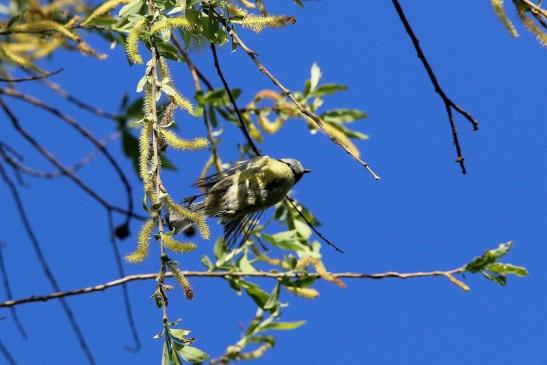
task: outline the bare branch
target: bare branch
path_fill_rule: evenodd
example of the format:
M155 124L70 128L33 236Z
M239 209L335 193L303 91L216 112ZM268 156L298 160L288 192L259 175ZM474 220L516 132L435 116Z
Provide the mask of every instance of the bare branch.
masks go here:
M453 109L471 123L474 131L478 130L478 121L468 112L453 102L451 98L449 98L440 85L435 74L424 53L420 46L419 41L406 17L406 16L398 0L391 0L399 17L406 31L410 38L419 58L423 65L434 87L435 91L441 98L446 109L455 147L456 148L457 156L456 162L460 165L462 173L466 175L466 168L464 163L464 159L452 111Z
M135 344L134 346L130 346L126 345L125 348L132 352L136 352L140 350L141 344L136 327L135 321L129 297L128 289L126 285L122 285L122 290L124 306L128 321L131 333L133 337ZM112 212L108 210L107 214L109 233L109 237L114 255L117 270L120 277L124 277L125 273L122 262L122 258L117 244L116 237L115 228L113 222Z
M52 114L78 131L82 136L93 144L107 160L118 176L126 194L127 204L126 225L128 225L133 212L132 188L127 177L116 160L114 158L101 142L88 130L80 124L73 118L63 113L58 109L53 107L39 99L29 95L20 92L10 88L0 89L0 93L17 98L46 111Z
M125 277L94 286L77 289L69 291L61 291L39 296L32 296L15 300L0 302L0 308L35 302L44 302L53 299L57 299L77 295L88 294L94 292L103 291L130 282L156 279L158 273L150 273L146 274L138 274L125 276ZM296 278L305 277L321 279L320 275L316 273L300 272L242 272L220 271L213 272L203 271L180 271L186 277L216 278L239 277L252 277L278 279L285 278ZM351 272L329 273L333 278L361 279L374 279L376 280L390 278L406 279L441 276L447 278L464 271L463 267L445 271L415 272L411 273L387 272L370 274L366 273ZM170 272L166 272L166 276L171 277L174 275Z
M326 130L324 126L324 121L317 115L312 112L304 105L297 100L291 91L282 84L264 65L258 58L258 54L247 46L233 29L229 27L225 19L219 14L213 10L212 11L223 25L231 38L243 49L256 65L259 71L268 77L282 92L285 95L294 103L298 110L304 117L309 119L315 123L331 140L360 164L372 175L374 179L379 180L380 178L373 170L368 163L354 153L345 145Z
M0 342L0 351L8 363L10 365L17 365L17 363L11 354L1 341Z
M3 255L3 250L5 243L0 240L0 272L2 276L3 284L7 299L10 300L13 298L12 292ZM26 339L28 338L27 334L19 318L15 308L9 308L17 328L23 338Z
M111 204L86 184L58 160L56 158L52 153L47 150L27 131L22 127L15 115L3 100L0 98L0 106L6 114L11 123L18 133L28 142L43 156L66 175L70 179L84 191L105 208L129 216L143 220L145 219L143 216Z
M230 101L239 121L239 125L249 145L252 149L256 156L260 156L261 154L251 137L250 134L237 105L235 99L223 74L219 63L215 45L212 43L210 43L210 47L213 55L215 69L216 69L225 90L228 94Z
M0 146L0 154L8 164L20 172L34 177L46 179L54 179L66 176L62 171L54 171L56 172L38 170L25 165L21 162L22 158L18 155L14 157L5 152L3 148L4 144ZM70 171L74 173L91 163L97 155L98 149L94 149L73 165L66 168ZM117 131L111 133L100 141L103 146L119 138L120 133Z
M17 188L5 171L2 165L0 163L0 175L9 189L15 204L24 229L28 236L31 242L43 272L53 289L58 292L60 291L60 287L46 259L39 242L34 232L30 221L27 215L23 204L18 192ZM84 352L90 364L95 364L94 357L74 315L65 298L60 298L65 315L69 321L73 331L78 339L80 346ZM0 104L4 107L6 106L0 98Z
M6 82L10 83L25 82L29 81L40 80L50 77L59 73L63 71L63 69L61 68L57 70L52 72L39 75L37 75L21 78L0 78L0 82Z

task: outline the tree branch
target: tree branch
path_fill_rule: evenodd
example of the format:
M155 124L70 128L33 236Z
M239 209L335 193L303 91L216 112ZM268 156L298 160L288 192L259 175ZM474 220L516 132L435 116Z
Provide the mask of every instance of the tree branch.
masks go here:
M434 87L436 93L440 96L446 109L455 147L456 148L457 156L456 162L460 165L462 174L466 174L466 168L464 163L464 159L452 111L453 109L471 123L474 131L478 130L478 121L468 112L453 102L451 98L449 98L440 85L435 74L424 53L420 46L419 41L406 17L406 16L398 0L392 0L393 5L406 31L410 38L419 58L423 65Z
M0 78L0 82L14 83L21 82L25 82L29 81L40 80L50 77L59 73L63 71L62 67L60 69L53 71L49 73L39 75L35 75L27 77L21 78Z
M0 272L2 276L2 279L7 300L11 300L13 297L11 287L3 255L3 251L5 244L4 242L0 241ZM10 308L10 311L16 326L21 335L24 339L28 338L27 334L20 320L15 308Z
M210 43L210 47L213 55L214 63L215 68L222 82L224 88L228 95L233 108L238 118L240 127L249 145L252 149L256 156L260 156L261 154L251 137L247 127L240 112L232 93L220 67L217 54L215 45L212 43Z
M9 189L14 201L18 213L25 231L31 242L43 272L48 281L53 289L58 292L60 291L60 287L46 259L40 244L35 234L30 221L27 215L22 201L18 191L15 185L11 180L5 171L2 165L0 163L0 176L4 181ZM93 365L95 364L94 356L72 311L68 303L64 298L61 298L61 305L74 333L78 339L81 348L86 356L89 363ZM0 98L0 104L4 105L2 100Z
M237 44L243 49L256 65L259 71L268 77L282 92L285 95L294 103L300 113L305 117L311 120L336 144L360 164L372 175L374 179L379 180L380 178L373 170L367 162L363 160L349 149L346 145L333 136L325 129L323 120L317 115L312 112L304 105L297 100L291 91L282 84L264 65L258 58L258 54L247 46L233 29L229 27L229 26L225 19L213 9L212 11L223 25L231 38Z
M81 288L69 291L60 291L45 295L28 297L15 300L11 300L0 302L0 308L11 307L22 304L36 302L44 302L53 299L57 299L77 295L87 294L105 290L134 281L155 280L158 273L149 273L147 274L138 274L125 276L125 277L90 287ZM455 279L453 275L462 273L464 270L463 266L455 269L444 271L416 272L410 273L402 273L393 271L380 273L366 273L350 272L330 273L331 276L336 278L357 279L372 279L376 280L389 278L408 279L414 278L442 276L450 280ZM186 277L216 278L237 277L248 277L269 278L273 279L309 277L317 279L321 279L320 275L316 273L300 272L241 272L219 271L215 272L203 271L180 271ZM166 272L166 276L171 277L174 275L170 272ZM461 284L466 285L458 281L458 286L463 288Z

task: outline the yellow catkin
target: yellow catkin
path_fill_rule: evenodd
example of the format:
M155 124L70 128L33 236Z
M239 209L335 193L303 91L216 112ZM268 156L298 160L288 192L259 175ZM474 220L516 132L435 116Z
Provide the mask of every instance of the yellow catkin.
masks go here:
M242 26L251 30L257 33L268 27L282 27L290 24L294 24L297 20L292 16L258 16L250 14L243 18L240 22Z
M210 230L206 222L205 216L199 213L193 212L188 209L177 204L169 197L167 197L166 200L168 206L172 210L177 214L193 222L197 225L199 231L202 238L208 240L210 237Z
M346 146L355 156L360 157L360 152L356 146L343 132L338 129L327 123L323 123L324 130L329 137L335 139L339 142Z
M505 11L503 3L503 0L491 0L491 5L493 9L495 14L502 23L509 33L514 37L518 37L518 33L516 29L508 17Z
M465 291L469 291L470 289L471 288L464 283L456 278L451 274L450 273L446 273L445 275L450 282L451 282Z
M10 51L5 45L0 43L0 60L3 60L15 65L27 68L35 69L36 67L35 65L30 62L30 61L23 57L18 55L18 54Z
M193 106L191 102L183 96L177 91L175 89L176 93L172 96L172 98L176 105L185 110L192 115L193 111Z
M170 146L176 149L185 150L189 150L193 151L203 149L207 147L209 142L208 142L207 138L200 137L192 139L183 139L179 137L174 133L170 131L165 129L161 129L160 133L162 136Z
M535 24L533 20L529 18L526 14L526 10L521 2L517 2L517 12L520 20L527 29L536 36L537 40L544 46L547 46L547 34L540 28Z
M150 156L150 145L152 125L150 121L145 120L140 134L139 141L139 173L141 178L145 183L145 185L150 182L150 175L148 171L148 163Z
M191 300L194 296L190 283L188 280L179 269L176 265L170 265L170 268L175 278L181 286L183 289L186 298Z
M90 22L93 19L97 17L105 14L111 10L122 4L126 4L130 2L130 0L109 0L104 3L95 9L85 20L81 25L84 26Z
M163 245L167 248L174 252L181 253L187 253L193 251L197 249L197 245L191 242L181 242L172 238L171 236L167 235L161 234L161 237Z
M246 0L239 0L240 3L244 6L248 8L256 8L256 4L253 3L253 2Z
M315 270L319 276L325 280L333 283L340 287L345 287L344 282L327 271L322 261L316 258L310 256L306 256L299 259L297 264L297 268L304 268L310 266L314 267Z
M151 27L150 31L153 35L163 30L169 30L173 28L180 28L188 30L192 30L192 24L184 17L177 17L173 18L169 18L163 19L157 22Z
M320 293L316 290L312 288L308 288L290 287L286 287L287 290L294 295L308 299L314 299L318 297L319 297Z
M179 107L185 110L191 114L193 113L193 106L191 102L179 93L175 86L167 63L164 57L160 57L159 68L163 79L168 81L166 82L171 88L175 92L171 95L169 95L170 99Z
M62 25L56 22L48 20L40 20L27 23L15 25L10 28L10 31L16 33L37 33L50 31L59 33L72 40L79 41L80 39L78 36L66 28Z
M135 23L128 35L126 39L126 51L129 59L132 63L137 64L143 64L143 59L138 53L138 42L140 34L144 29L146 25L146 19L144 18Z
M149 219L144 223L138 236L137 247L135 251L129 255L125 256L125 260L131 263L139 263L145 260L148 255L149 251L150 242L153 230L155 226L155 219Z

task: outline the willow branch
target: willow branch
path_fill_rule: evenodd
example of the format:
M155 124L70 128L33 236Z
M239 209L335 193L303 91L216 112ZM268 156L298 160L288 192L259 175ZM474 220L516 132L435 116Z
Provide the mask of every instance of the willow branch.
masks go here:
M102 291L131 282L149 280L155 280L158 273L149 273L147 274L138 274L125 276L125 277L90 287L81 288L69 291L61 291L39 296L32 296L15 300L0 302L0 308L35 302L44 302L49 300L62 298L70 296L87 294ZM316 273L300 272L265 272L261 271L253 272L241 272L219 271L214 272L204 271L181 271L185 277L212 278L226 278L231 277L233 278L246 277L278 279L287 278L300 278L305 277L310 278L321 279L320 275ZM393 271L378 273L370 273L348 272L330 273L334 278L359 279L370 279L377 280L390 278L405 279L409 279L427 277L436 277L441 276L447 278L464 272L464 268L460 267L455 269L444 271L414 272L410 273L402 273ZM171 277L174 275L170 272L166 272L166 276Z
M547 18L547 10L546 10L542 8L538 5L528 0L520 0L520 2L524 3L532 12L536 13L542 17L545 18Z
M14 157L5 152L2 145L0 145L0 156L16 170L27 175L44 179L54 179L66 176L62 171L45 171L32 168L22 163L22 158L18 156ZM90 164L96 157L98 149L93 149L86 155L73 165L67 168L70 172L75 173ZM100 141L103 146L119 138L120 133L117 131L111 133Z
M0 78L0 82L14 83L32 81L45 79L54 75L58 74L64 70L61 68L57 70L49 73L48 73L21 78Z
M126 285L122 285L122 289L123 301L125 310L131 333L136 344L133 346L124 345L126 349L132 352L138 352L141 348L141 344L136 327L135 321L129 297L128 289ZM123 267L121 254L116 241L116 232L113 221L112 212L108 211L107 213L110 243L113 251L119 277L125 277L125 271Z
M468 112L453 102L453 101L445 92L439 83L435 74L420 45L419 41L406 17L406 16L398 0L392 0L393 5L406 31L410 38L419 58L423 65L428 75L436 93L439 95L444 105L446 110L457 155L456 161L460 166L462 174L466 174L466 168L464 162L464 158L459 140L458 134L453 115L453 110L462 116L471 123L474 131L478 130L478 121Z
M11 180L3 168L3 167L0 163L0 176L4 181L9 189L15 204L19 216L22 222L23 227L32 244L34 250L42 270L51 287L58 292L60 291L60 287L46 259L40 244L35 234L16 186ZM80 346L90 364L95 364L94 356L72 311L68 303L64 298L60 298L63 310L71 326L73 331L78 339ZM0 104L4 105L2 100L0 98Z
M2 279L6 297L10 301L13 297L11 287L3 255L3 249L5 245L4 242L0 241L0 272L2 276ZM22 324L15 308L10 308L11 314L17 328L23 338L26 339L28 338L27 334Z
M216 49L215 45L212 43L210 43L210 47L213 55L214 63L215 68L222 82L223 86L229 97L230 101L239 121L239 125L249 145L257 157L261 155L261 154L251 137L246 124L238 108L234 97L224 76L220 66Z
M315 123L331 140L334 143L344 150L348 154L368 171L372 175L375 180L379 180L380 178L373 170L369 164L354 153L345 145L326 130L324 126L324 121L317 115L308 109L307 106L298 101L291 91L280 82L265 66L258 57L258 54L247 46L233 29L229 27L229 26L224 18L213 10L213 11L228 33L235 43L241 47L257 66L258 70L271 80L273 84L277 86L291 101L295 105L302 116L309 119Z
M80 124L73 118L65 114L58 109L53 107L39 99L10 88L0 89L0 94L4 94L19 99L48 112L72 127L82 135L86 139L92 143L106 159L115 171L126 193L127 204L126 225L128 225L133 212L132 188L127 177L116 160L100 141L88 130Z
M8 350L3 344L0 340L0 351L6 360L9 365L17 365L17 363L12 355Z
M50 152L37 141L27 130L23 128L13 112L0 97L0 106L8 117L9 120L16 131L44 157L53 165L61 171L80 188L106 209L110 210L143 220L145 219L143 216L111 204L105 199L85 183L65 166Z

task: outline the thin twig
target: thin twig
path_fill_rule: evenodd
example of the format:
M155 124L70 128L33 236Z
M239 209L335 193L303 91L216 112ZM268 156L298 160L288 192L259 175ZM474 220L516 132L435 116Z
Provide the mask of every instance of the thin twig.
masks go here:
M10 301L13 297L5 263L3 255L4 242L0 241L0 272L2 276L3 283L7 299ZM15 308L10 308L10 311L17 328L23 338L26 339L28 338L27 334L19 318Z
M155 280L158 273L148 273L146 274L138 274L125 276L125 277L90 287L81 288L69 291L56 292L45 295L33 296L10 301L0 302L0 308L35 302L44 302L49 300L62 298L70 296L88 294L93 292L104 291L110 288L134 281ZM242 272L220 271L213 272L203 271L180 271L186 277L225 278L230 277L234 278L247 277L269 278L273 279L290 278L300 278L304 277L309 278L321 279L320 275L316 273L300 272ZM462 267L445 271L416 272L410 273L391 272L375 273L343 272L335 273L329 273L329 275L336 278L357 279L370 279L377 280L389 278L408 279L414 278L442 276L453 275L461 273L465 270ZM166 272L166 276L171 277L174 275L170 272Z
M0 94L2 93L22 100L34 106L42 109L50 113L55 116L60 120L66 123L78 131L81 135L95 146L106 159L115 171L121 182L126 194L127 204L126 225L129 225L133 210L132 188L127 177L116 160L100 141L88 130L80 124L73 118L65 114L58 109L53 107L39 99L29 95L20 92L10 88L0 89Z
M210 47L213 55L215 68L222 82L223 86L225 90L228 94L230 101L239 121L239 125L249 145L257 157L261 155L261 154L251 137L246 124L237 106L235 99L221 70L217 54L215 45L212 43L210 43Z
M374 179L379 180L380 178L373 170L367 162L362 159L353 152L344 144L332 135L325 129L323 120L317 115L311 111L304 105L296 99L292 92L281 83L265 66L258 58L258 54L247 46L238 35L228 24L224 18L214 10L212 11L223 25L231 38L243 49L256 65L259 71L269 78L282 92L285 95L294 103L298 110L304 117L308 118L312 121L336 144L360 164L372 175Z
M8 363L10 365L17 365L17 363L14 358L8 350L3 344L0 340L0 351Z
M38 170L25 165L20 161L23 159L18 156L13 157L4 151L2 144L0 146L0 154L3 159L15 169L22 173L35 177L45 179L54 179L66 176L62 171L54 171L56 172ZM96 148L92 150L75 164L66 168L70 171L74 173L91 163L97 155L98 150ZM100 141L103 146L119 138L120 134L119 130L111 133Z
M523 3L532 11L535 12L541 16L545 18L547 18L547 10L543 9L539 6L528 0L519 0Z
M15 115L5 102L0 97L0 106L8 117L11 123L18 133L28 142L43 156L66 175L72 181L101 205L106 208L126 215L143 220L145 219L143 216L111 204L86 184L77 176L74 174L65 166L50 152L46 149L27 131L22 127Z
M87 111L97 116L116 121L118 120L118 116L114 114L109 112L93 106L85 102L74 96L67 91L63 89L60 85L50 80L45 79L41 81L46 86L71 103L82 109Z
M344 251L327 238L318 230L314 226L305 216L300 210L295 202L291 197L287 196L284 198L289 202L299 215L301 217L302 217L305 222L318 236L321 239L330 246L334 248L337 252L342 253L344 253Z
M122 285L122 291L124 306L128 321L131 333L135 342L134 346L125 345L126 349L132 352L138 352L141 348L141 344L136 327L135 321L129 297L128 289L126 285ZM122 258L117 244L115 230L112 213L111 211L107 211L109 233L109 237L114 256L119 277L125 277L125 272L122 263Z
M57 70L49 73L20 78L0 78L0 82L5 82L12 83L32 81L37 80L41 80L50 77L59 73L63 71L63 68L61 68Z
M32 244L34 250L44 274L51 286L56 292L60 292L60 287L46 259L39 242L35 234L30 221L28 217L16 186L11 180L5 171L2 165L0 163L0 175L9 189L15 204L24 229ZM73 312L65 298L60 298L65 315L69 321L73 331L78 339L80 346L84 352L90 364L95 364L94 356L93 355L78 323L76 320ZM0 98L0 103L4 106L3 102Z
M457 130L453 116L452 109L458 113L471 123L474 131L478 130L478 121L468 112L453 102L451 98L449 98L440 85L434 72L423 51L420 46L419 41L406 17L406 16L398 0L391 0L399 17L406 31L410 38L419 58L423 65L434 87L435 91L441 98L446 109L455 147L456 148L457 156L456 162L460 165L462 173L466 175L466 168L464 162L464 158L458 136Z

